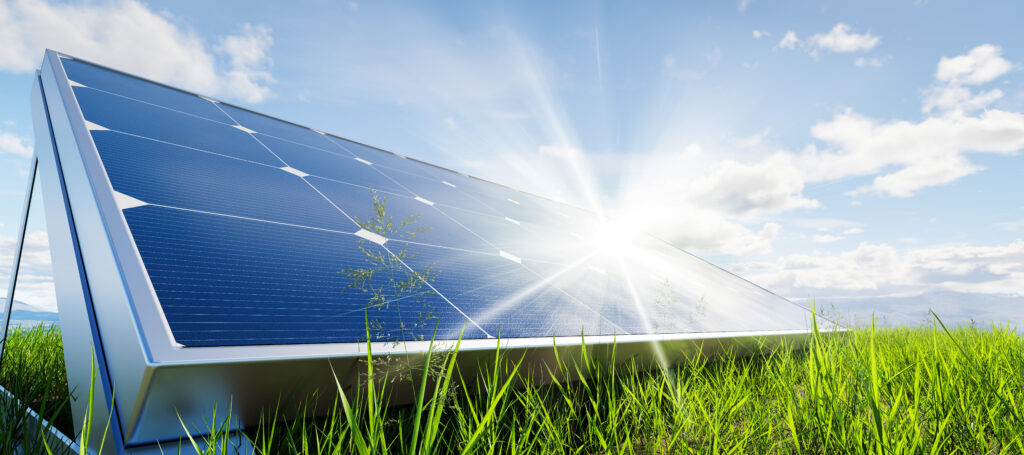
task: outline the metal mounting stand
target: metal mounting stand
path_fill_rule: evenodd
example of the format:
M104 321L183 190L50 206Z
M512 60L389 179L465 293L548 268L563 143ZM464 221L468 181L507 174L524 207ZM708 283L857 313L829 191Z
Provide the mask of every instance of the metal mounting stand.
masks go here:
M15 292L21 257L24 246L26 231L33 193L34 185L37 175L37 155L33 153L31 160L29 175L25 198L23 206L22 216L18 238L15 244L15 248L8 289L3 318L2 336L0 336L0 368L2 368L7 336L14 302Z

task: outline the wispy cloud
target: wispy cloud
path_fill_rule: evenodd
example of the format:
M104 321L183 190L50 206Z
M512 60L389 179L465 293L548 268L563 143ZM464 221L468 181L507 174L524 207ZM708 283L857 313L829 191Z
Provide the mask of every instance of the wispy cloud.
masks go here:
M796 49L803 42L797 37L796 33L790 30L786 32L782 39L781 39L777 45L778 48L789 49Z
M89 3L78 5L29 0L16 0L0 4L0 53L0 71L29 72L36 70L44 48L54 49L163 82L215 96L223 95L255 103L266 99L269 93L268 83L274 82L268 71L271 63L268 51L272 43L269 28L245 25L239 35L224 37L211 49L204 38L165 12L155 12L136 0L124 0L107 3Z
M275 81L270 72L273 62L269 54L269 50L273 43L271 31L268 27L261 25L254 26L247 23L242 26L239 34L219 38L219 43L214 49L228 58L229 68L223 76L225 89L228 94L252 102L259 102L267 98L271 92L265 84L271 83Z
M964 55L942 58L935 73L936 83L927 91L922 111L927 113L933 110L967 112L983 109L1003 97L1003 91L996 89L974 93L968 86L982 85L993 81L1011 70L1012 64L1003 58L1001 47L989 44L985 44L976 47Z
M870 50L876 46L881 40L881 38L868 32L862 33L853 32L851 27L844 23L837 23L829 32L816 34L811 37L808 42L812 48L811 52L820 51L827 51L837 53L865 52Z
M9 154L24 157L29 157L32 153L31 141L20 137L12 133L8 132L0 131L0 155L5 154Z
M56 296L53 283L52 266L47 235L45 232L31 232L26 237L22 254L17 287L15 291L15 300L25 302L43 311L56 311ZM0 237L0 282L8 283L16 240L12 237ZM6 297L7 290L5 285L0 292L5 293L1 297Z
M874 35L869 32L858 33L853 31L852 27L844 23L840 22L827 32L815 34L805 40L801 40L793 30L787 31L776 47L793 50L798 48L802 49L816 59L824 52L844 54L849 53L866 52L871 50L881 42L881 37ZM863 63L872 63L872 60L864 60Z
M756 271L747 277L760 284L789 295L813 293L849 291L896 292L918 292L929 289L945 289L963 292L996 293L1017 293L1024 284L1024 240L1017 240L1008 244L991 246L951 245L911 249L900 251L887 244L861 243L854 249L835 254L795 254L785 256L774 262L770 270L761 263L755 268L739 268Z

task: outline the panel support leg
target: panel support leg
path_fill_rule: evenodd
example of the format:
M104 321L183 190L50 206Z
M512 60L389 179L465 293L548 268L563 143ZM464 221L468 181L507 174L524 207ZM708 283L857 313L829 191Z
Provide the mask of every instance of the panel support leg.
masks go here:
M18 274L22 255L30 210L35 180L37 175L37 157L34 152L31 159L29 174L20 227L13 257L13 264L11 268L7 297L3 314L3 322L2 331L0 331L0 368L2 368L4 351L6 347L6 343L13 307Z

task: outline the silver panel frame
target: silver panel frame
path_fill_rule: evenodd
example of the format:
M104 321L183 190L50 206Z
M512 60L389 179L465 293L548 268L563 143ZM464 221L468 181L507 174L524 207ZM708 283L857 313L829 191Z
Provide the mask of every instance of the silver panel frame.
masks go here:
M49 207L68 199L67 220L81 247L81 272L92 302L69 291L66 300L60 289L75 287L69 273L55 274L65 346L82 345L83 339L112 340L101 344L101 377L106 370L108 383L116 385L115 418L118 434L128 448L180 440L185 434L178 416L190 427L200 427L216 406L222 416L230 406L233 415L232 428L242 428L258 421L260 411L281 396L303 396L315 390L326 392L337 391L330 369L337 372L343 387L359 382L359 366L370 348L375 355L403 356L413 366L422 364L430 341L275 345L267 346L184 347L174 341L145 267L123 215L114 200L114 192L60 60L71 57L47 49L40 74L43 96L32 101L50 118L56 160L41 168L49 191L44 193L48 226L61 220L51 220ZM742 332L711 332L614 336L514 338L462 340L459 347L460 367L469 375L477 370L475 363L492 360L496 348L540 366L553 360L555 354L574 359L582 350L615 352L615 362L638 358L656 365L658 348L671 352L700 352L708 356L723 352L751 353L783 343L796 347L805 344L811 331L797 330ZM66 351L69 362L69 386L83 388L90 382L80 361L68 356L83 355L80 346L76 354ZM55 266L75 252L64 246L53 253ZM65 188L55 187L56 163L62 169ZM434 341L434 349L450 349L458 340ZM50 231L51 245L61 240L54 237L68 235L67 229ZM95 323L91 324L82 306L94 309ZM81 408L75 407L75 419L80 420ZM323 393L326 403L333 399L330 393ZM393 396L401 402L401 392Z

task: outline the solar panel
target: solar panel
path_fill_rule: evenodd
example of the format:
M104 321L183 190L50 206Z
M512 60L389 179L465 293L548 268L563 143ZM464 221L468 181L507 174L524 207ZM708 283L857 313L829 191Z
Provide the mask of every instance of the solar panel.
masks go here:
M136 384L146 368L276 358L355 355L367 340L395 345L433 339L479 340L490 347L497 336L527 346L550 346L552 338L571 344L585 336L607 341L711 336L716 333L805 333L807 310L653 237L628 229L608 233L610 227L629 227L629 220L608 221L589 211L534 195L55 53L49 52L42 68L39 106L52 120L54 159L39 161L55 192L67 195L68 224L81 245L62 254L82 256L82 280L93 295L81 298L96 311L90 326L100 340L139 339L139 349L109 359L111 374L131 376L117 384ZM157 400L144 394L135 403L118 405L125 442L140 444L157 440L160 433L141 422ZM122 358L141 356L148 364L139 367Z

